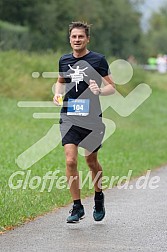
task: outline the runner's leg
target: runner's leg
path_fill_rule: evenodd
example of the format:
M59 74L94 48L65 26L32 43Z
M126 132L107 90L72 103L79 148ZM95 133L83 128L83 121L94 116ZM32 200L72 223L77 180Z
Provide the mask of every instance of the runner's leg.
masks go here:
M95 203L93 214L93 217L95 221L101 221L105 216L104 198L104 195L102 191L102 186L101 182L102 174L102 168L97 159L97 152L95 152L88 155L87 154L89 153L85 153L86 155L86 161L92 173L92 177L93 181L95 179L94 183L95 193L94 201Z
M95 179L94 187L96 192L98 192L102 191L101 183L102 173L102 168L98 161L97 156L98 152L91 153L87 150L85 150L85 157L87 164L88 165L92 175L92 181L94 181L94 179ZM97 180L96 178L95 180L96 177L97 175Z
M77 163L78 151L78 147L74 144L65 144L64 147L66 159L66 174L67 178L70 188L70 190L72 197L73 200L77 200L80 199L79 179L79 174L77 168Z

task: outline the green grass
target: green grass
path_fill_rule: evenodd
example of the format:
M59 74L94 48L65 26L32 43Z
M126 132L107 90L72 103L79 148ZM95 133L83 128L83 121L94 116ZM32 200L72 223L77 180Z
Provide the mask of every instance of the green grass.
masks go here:
M0 92L3 96L11 98L22 99L31 99L38 100L51 98L53 94L52 91L52 86L56 79L47 79L42 78L42 72L51 72L58 71L58 61L61 53L54 53L56 54L50 53L42 54L22 52L12 51L8 51L6 52L0 52L0 67L1 71L0 78ZM40 78L35 79L31 76L33 72L40 72Z
M42 183L38 188L33 190L27 186L24 190L22 185L20 189L14 190L9 187L8 182L10 177L14 172L19 171L25 172L23 176L17 175L14 181L16 184L19 179L25 181L27 170L23 171L16 165L15 160L17 156L45 135L51 127L57 121L52 119L39 120L33 119L32 114L35 112L56 112L57 108L42 108L38 109L30 108L18 108L16 103L20 100L49 100L53 96L50 92L53 80L45 80L41 79L33 80L29 77L32 71L54 71L54 65L57 59L52 55L29 55L12 52L6 52L2 57L4 62L1 66L2 72L0 85L1 91L0 105L1 121L0 134L1 138L0 145L1 154L0 159L0 170L1 174L0 185L0 220L1 230L7 229L11 226L19 225L27 220L39 215L43 214L53 209L71 202L71 198L69 192L66 188L61 190L57 189L54 185L50 193L48 192L49 184L48 182L44 191L40 192ZM166 114L167 102L167 75L162 76L156 73L147 73L147 82L152 87L153 92L150 98L146 101L132 114L128 118L123 118L116 114L112 109L108 109L104 115L114 121L117 126L115 133L105 142L99 153L99 158L104 170L104 175L111 177L127 175L129 170L133 170L133 177L138 176L144 173L148 169L152 169L166 163L167 159L166 152L167 148L166 133L167 118ZM63 149L60 145L48 154L38 162L28 169L31 173L28 181L35 176L43 177L49 171L61 170L59 176L65 175L65 166ZM83 177L87 175L88 170L83 157L79 155L79 170L83 171ZM85 197L93 193L93 189L89 190L87 182L82 191L82 197ZM24 87L26 91L23 96ZM41 95L38 96L38 90ZM50 66L48 62L51 62ZM45 81L47 88L45 87Z

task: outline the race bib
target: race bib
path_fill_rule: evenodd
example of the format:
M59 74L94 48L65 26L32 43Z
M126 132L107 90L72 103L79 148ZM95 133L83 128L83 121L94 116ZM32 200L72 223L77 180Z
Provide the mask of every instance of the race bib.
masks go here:
M74 115L81 116L85 116L89 115L89 110L90 100L88 99L68 99L68 102L67 115Z

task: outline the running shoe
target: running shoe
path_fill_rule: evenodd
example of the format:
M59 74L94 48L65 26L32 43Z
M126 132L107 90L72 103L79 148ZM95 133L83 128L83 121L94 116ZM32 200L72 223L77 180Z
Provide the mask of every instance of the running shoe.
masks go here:
M100 200L94 199L95 200L95 204L93 213L93 217L95 221L100 221L105 217L105 213L104 200L104 193L103 195L103 199Z
M83 219L85 214L83 205L78 205L74 204L73 207L74 208L70 210L69 213L71 213L69 217L68 215L67 222L68 223L75 223L79 222L80 219Z

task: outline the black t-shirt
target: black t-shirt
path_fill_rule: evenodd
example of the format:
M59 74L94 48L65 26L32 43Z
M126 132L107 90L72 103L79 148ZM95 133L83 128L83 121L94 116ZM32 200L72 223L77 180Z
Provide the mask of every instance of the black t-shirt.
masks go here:
M101 77L106 77L109 73L109 67L105 57L101 54L94 52L90 51L89 53L79 58L75 58L71 52L71 54L67 54L61 57L59 63L59 71L60 75L65 79L66 84L64 101L63 102L63 106L61 110L61 118L65 118L65 120L70 120L74 124L85 127L86 125L90 126L92 124L96 124L101 122L101 118L102 114L100 105L99 96L92 93L89 88L89 79L95 80L100 88L102 82ZM89 112L86 116L78 115L72 113L68 113L69 99L85 100L89 100Z

